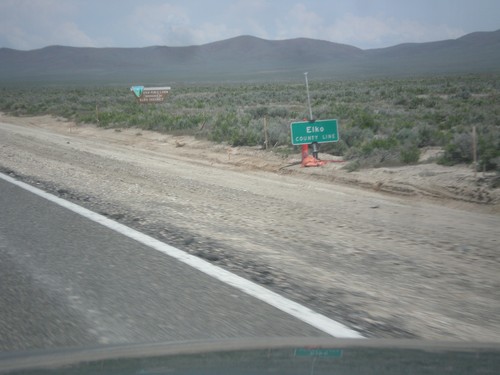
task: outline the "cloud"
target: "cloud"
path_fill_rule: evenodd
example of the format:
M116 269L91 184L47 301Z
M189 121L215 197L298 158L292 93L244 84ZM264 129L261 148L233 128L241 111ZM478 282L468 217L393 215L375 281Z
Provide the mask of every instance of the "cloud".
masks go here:
M329 40L338 41L342 41L342 43L351 44L363 48L367 46L376 46L381 47L408 42L424 42L455 38L464 35L464 31L460 29L454 28L444 25L426 25L415 21L371 16L367 17L360 17L348 14L338 20L331 26L324 30L324 34L327 35Z
M215 23L202 23L199 27L191 28L190 32L193 40L193 44L203 44L220 40L227 39L231 37L238 35L242 33L238 29L230 28L224 25Z
M139 47L153 45L181 46L207 43L244 34L248 34L268 39L283 39L306 37L349 44L362 48L378 48L406 42L421 42L460 37L466 33L461 29L449 26L437 16L427 23L428 17L420 21L415 20L417 16L408 11L398 18L391 7L391 13L375 13L368 16L357 2L351 7L335 2L318 6L315 2L280 0L220 0L212 6L200 6L197 1L183 0L140 1L128 0L0 0L0 47L6 46L21 49L32 49L54 44L78 46L104 46Z
M305 37L327 40L339 43L350 44L362 48L369 48L384 47L407 42L424 42L455 38L462 36L466 33L461 29L448 26L444 24L430 25L406 19L398 19L382 15L366 16L358 16L348 13L341 17L337 18L312 11L305 4L296 4L286 13L276 20L276 32L273 38L278 39Z
M161 4L143 5L136 7L129 21L135 33L142 40L142 44L149 45L155 44L157 45L180 46L198 44L202 44L219 40L238 35L240 30L227 25L226 23L193 21L188 11L185 7L165 3Z
M166 3L160 4L139 5L135 7L129 19L129 31L131 31L148 45L154 44L159 45L167 44L172 45L190 44L190 37L186 31L189 30L190 20L187 12L183 7Z
M55 0L40 0L35 2L26 0L3 0L0 4L0 43L7 46L12 46L19 49L29 49L40 48L52 44L87 46L93 46L94 42L75 22L71 21L78 12L77 8L73 2L62 2ZM60 19L67 20L61 23Z
M374 44L381 43L388 35L392 35L395 33L394 29L383 20L372 17L356 17L352 15L348 15L340 19L330 26L325 31L328 38L334 41L342 41L342 43L357 45L369 43Z
M55 27L52 31L52 35L49 36L50 39L59 41L55 44L74 46L78 46L95 47L96 43L84 32L73 22L63 22Z
M313 11L307 9L306 5L300 4L295 4L282 18L278 17L276 22L277 26L277 39L285 39L295 37L303 37L316 38L323 33L321 31L324 27L325 22L321 16Z
M228 7L224 18L225 24L233 26L228 29L228 36L235 36L245 34L251 35L263 38L269 38L271 34L268 28L268 19L272 12L269 0L255 0L251 1L245 0L241 0L231 4Z
M245 0L240 0L230 4L227 9L227 12L238 17L244 16L245 17L251 17L259 14L269 8L269 2L265 0L255 0L251 1Z

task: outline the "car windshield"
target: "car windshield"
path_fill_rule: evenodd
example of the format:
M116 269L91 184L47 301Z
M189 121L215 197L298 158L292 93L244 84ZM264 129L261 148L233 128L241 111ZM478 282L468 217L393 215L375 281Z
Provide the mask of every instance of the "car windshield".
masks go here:
M302 349L315 351L309 360L349 349L323 340L402 340L407 343L447 343L488 350L500 344L500 29L500 5L487 0L406 3L395 1L255 1L251 2L145 1L24 1L0 3L0 171L0 362L60 350L67 354L74 350L160 343L212 342L257 339L297 338L297 346L287 342L290 358Z

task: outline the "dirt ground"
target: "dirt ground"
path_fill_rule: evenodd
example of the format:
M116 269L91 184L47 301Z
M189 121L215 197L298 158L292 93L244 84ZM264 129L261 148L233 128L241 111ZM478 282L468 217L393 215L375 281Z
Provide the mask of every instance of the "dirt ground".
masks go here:
M144 232L250 279L306 305L371 337L417 337L430 340L500 341L500 189L493 187L494 174L474 174L469 167L443 167L430 162L408 167L384 168L347 172L338 161L319 168L303 168L295 164L301 155L282 156L277 150L265 151L258 148L232 148L187 137L177 137L135 129L119 130L82 126L51 117L21 118L0 115L0 170ZM422 158L432 157L438 150L429 149Z

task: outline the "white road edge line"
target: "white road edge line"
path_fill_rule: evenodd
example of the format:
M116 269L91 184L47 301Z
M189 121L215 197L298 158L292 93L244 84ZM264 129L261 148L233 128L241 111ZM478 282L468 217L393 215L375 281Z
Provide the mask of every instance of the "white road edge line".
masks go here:
M0 178L67 209L84 217L165 254L182 262L202 272L278 309L332 336L339 338L365 338L360 333L347 327L343 324L335 321L300 304L288 299L257 284L212 264L204 260L153 238L136 230L114 221L94 212L22 182L0 172Z

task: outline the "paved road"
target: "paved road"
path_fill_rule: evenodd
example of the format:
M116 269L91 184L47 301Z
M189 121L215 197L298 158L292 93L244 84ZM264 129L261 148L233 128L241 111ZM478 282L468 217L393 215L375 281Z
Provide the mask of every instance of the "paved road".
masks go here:
M235 337L264 336L326 336L326 334L280 311L171 258L7 182L0 180L0 351L12 350L61 347L116 343L146 342Z

